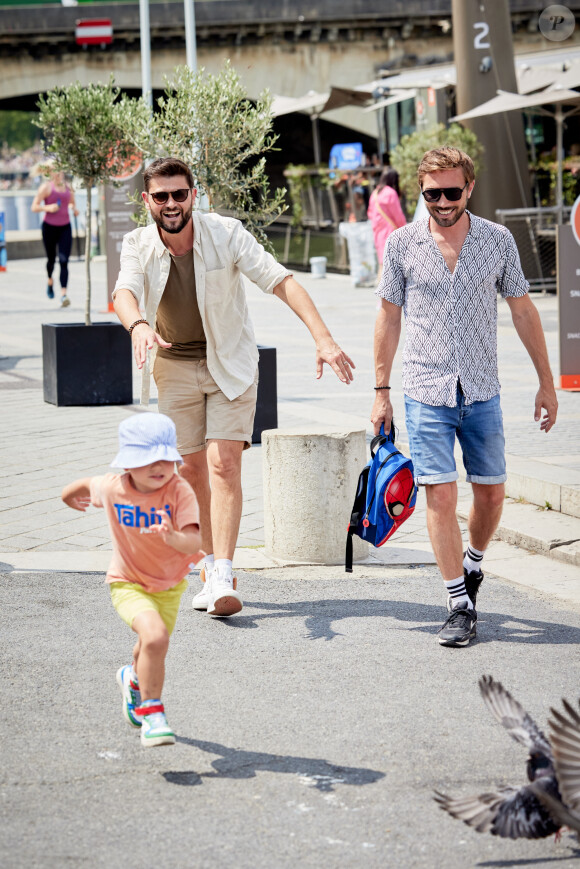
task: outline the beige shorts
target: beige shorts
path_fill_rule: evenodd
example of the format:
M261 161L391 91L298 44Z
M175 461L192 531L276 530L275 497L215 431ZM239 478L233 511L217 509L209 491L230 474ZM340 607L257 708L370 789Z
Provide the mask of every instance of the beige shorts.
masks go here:
M170 359L156 356L153 374L158 391L158 409L174 421L177 432L177 449L183 456L205 449L207 440L214 439L241 441L245 442L244 450L251 446L257 396L258 370L253 384L239 397L229 400L218 387L208 370L206 359Z

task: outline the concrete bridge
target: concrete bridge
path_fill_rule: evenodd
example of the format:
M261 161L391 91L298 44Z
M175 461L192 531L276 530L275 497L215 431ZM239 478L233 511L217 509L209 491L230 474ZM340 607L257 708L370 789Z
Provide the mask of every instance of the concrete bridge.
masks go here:
M332 85L350 87L375 79L380 69L392 69L452 60L451 0L234 0L196 0L198 64L215 74L229 57L252 97L258 95L266 85L272 92L296 97L310 90L325 91ZM126 91L138 93L141 87L139 4L114 2L65 7L59 5L0 7L0 109L34 109L39 94L58 84L106 80L113 71L117 83ZM153 89L160 92L175 66L185 63L184 11L182 2L150 2ZM545 41L537 30L538 3L533 0L509 0L516 52L545 48ZM111 18L115 37L111 45L84 48L75 44L75 21L79 18ZM347 107L330 114L328 119L376 136L375 117ZM580 0L568 0L567 7L580 9Z

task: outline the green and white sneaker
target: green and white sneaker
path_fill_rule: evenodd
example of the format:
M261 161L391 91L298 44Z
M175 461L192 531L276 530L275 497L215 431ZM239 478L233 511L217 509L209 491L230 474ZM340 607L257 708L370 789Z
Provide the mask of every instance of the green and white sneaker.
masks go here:
M141 697L138 684L132 677L133 669L131 665L125 665L119 669L116 675L116 680L123 696L123 716L129 725L136 728L141 728L141 722L136 716L136 710L141 704Z
M141 742L143 746L148 747L175 743L175 735L169 726L167 722L163 705L159 699L145 701L136 711L136 715L142 720L141 735Z

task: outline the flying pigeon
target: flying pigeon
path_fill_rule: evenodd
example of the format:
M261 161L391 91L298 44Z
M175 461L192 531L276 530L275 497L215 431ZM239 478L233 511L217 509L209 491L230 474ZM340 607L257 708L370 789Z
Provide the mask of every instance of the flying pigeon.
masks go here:
M479 688L488 709L513 738L528 750L527 773L529 783L517 788L509 786L475 796L454 798L436 791L434 797L442 809L480 832L489 832L500 837L538 839L557 833L564 824L580 830L580 796L580 716L564 701L567 717L551 709L557 721L549 721L552 729L550 742L530 716L502 685L490 676L483 676L479 681Z
M555 718L549 720L550 732L550 742L552 746L557 780L563 801L559 801L540 789L536 791L535 784L531 786L538 799L548 810L553 820L576 831L580 842L580 716L567 701L562 700L566 716L552 707L550 711Z

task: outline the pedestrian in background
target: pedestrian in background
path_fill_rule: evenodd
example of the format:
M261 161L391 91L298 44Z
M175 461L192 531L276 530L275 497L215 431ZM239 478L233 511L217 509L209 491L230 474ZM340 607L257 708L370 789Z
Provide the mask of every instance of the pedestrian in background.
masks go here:
M49 180L42 183L32 202L31 210L36 213L44 213L42 224L42 237L47 259L46 267L48 276L47 293L49 298L54 299L53 274L57 253L60 267L61 306L66 307L71 304L67 294L68 282L68 264L72 247L72 231L70 222L69 209L73 209L75 217L79 213L76 207L74 192L66 182L63 172L49 169Z
M399 176L395 169L389 167L382 172L377 185L371 195L367 214L371 222L380 273L382 268L384 249L387 238L394 230L403 226L407 222L400 203Z
M484 553L499 523L505 496L506 464L497 359L497 293L506 299L518 335L533 362L539 381L533 417L547 433L556 421L558 405L540 318L529 296L514 238L505 227L483 219L466 210L476 181L471 157L456 148L445 147L426 152L418 168L418 181L429 215L390 234L385 246L383 275L376 292L381 300L375 327L376 396L371 416L376 434L383 423L387 432L393 416L389 380L401 330L401 310L405 308L406 332L402 369L407 432L418 483L426 488L428 532L447 591L449 616L438 633L441 646L466 646L476 635L476 596L484 575L481 569ZM464 553L456 514L458 477L454 457L455 438L461 445L468 482L472 484L473 500L468 519L469 545Z
M199 510L193 490L175 471L175 462L182 463L176 444L175 425L166 415L155 413L138 413L120 423L119 430L119 452L111 464L116 468L124 468L126 472L79 479L63 488L62 499L69 507L85 512L89 505L105 508L113 543L113 556L105 579L110 586L112 602L119 615L137 635L132 664L123 666L117 671L117 681L123 696L122 707L124 719L133 727L140 728L141 743L144 747L175 743L175 736L168 724L161 698L165 675L165 659L176 620L181 597L188 584L186 578L192 558L200 556Z
M136 365L144 370L142 400L146 401L149 379L148 351L155 350L153 373L157 387L160 410L174 420L177 430L177 445L185 463L181 472L197 494L201 517L202 547L207 554L199 574L204 586L193 600L193 608L217 616L230 616L242 610L242 599L231 567L242 513L241 461L243 451L251 446L258 382L258 350L248 310L243 276L256 283L262 291L277 296L305 323L315 342L317 379L322 376L324 363L329 364L342 382L351 383L353 362L337 345L305 289L255 239L237 219L192 210L197 191L189 165L176 158L158 158L144 171L144 201L154 223L128 233L123 240L119 276L112 296L117 315L131 334ZM144 294L145 319L138 307Z

